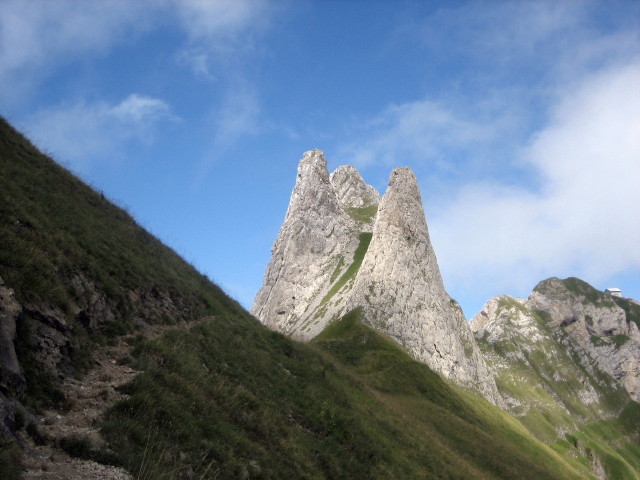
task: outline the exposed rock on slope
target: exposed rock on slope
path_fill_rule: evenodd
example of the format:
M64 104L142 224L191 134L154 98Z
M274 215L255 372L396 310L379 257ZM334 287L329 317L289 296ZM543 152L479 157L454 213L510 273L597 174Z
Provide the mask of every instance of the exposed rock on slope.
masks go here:
M632 342L632 338L616 344L617 332L635 328L627 323L624 312L590 286L576 279L549 279L539 284L527 301L506 296L492 298L473 319L471 325L488 366L494 373L497 385L509 411L520 419L527 428L540 439L587 465L599 479L637 478L632 465L637 463L637 404L633 402L622 384L614 377L615 369L596 356L606 352L615 366L624 361L633 365L637 358L620 358L622 347Z
M459 306L446 294L430 241L417 182L409 167L392 171L387 191L382 199L375 189L365 184L357 170L350 166L339 167L329 178L323 152L314 150L304 154L299 166L297 179L285 220L272 250L272 258L267 268L263 285L255 299L252 313L268 326L299 339L308 340L320 333L328 324L355 308L362 307L364 321L395 339L415 357L456 382L476 388L494 403L500 403L495 384L488 371Z
M557 429L571 430L575 428L575 420L586 422L615 416L629 399L620 385L598 367L589 355L567 335L559 325L532 310L529 301L506 296L493 297L472 320L471 325L488 365L495 374L497 384L509 410L518 417L530 417L543 437L552 440L558 433Z
M553 322L557 325L597 362L599 368L617 378L635 401L640 401L640 333L639 329L640 317L640 305L629 299L613 297L597 290L577 278L561 279L551 278L537 285L529 298L528 303L532 309L546 312Z
M22 309L19 303L15 300L13 291L5 286L3 281L0 277L0 391L5 393L12 392L22 393L24 390L25 380L16 355L14 344L16 337L16 320Z
M151 325L192 321L230 305L237 305L176 254L137 225L132 217L44 155L0 117L0 322L0 463L4 460L2 446L18 444L24 448L31 443L51 441L36 434L44 409L66 409L72 401L65 390L70 381L83 382L82 375L94 366L96 348L125 334Z

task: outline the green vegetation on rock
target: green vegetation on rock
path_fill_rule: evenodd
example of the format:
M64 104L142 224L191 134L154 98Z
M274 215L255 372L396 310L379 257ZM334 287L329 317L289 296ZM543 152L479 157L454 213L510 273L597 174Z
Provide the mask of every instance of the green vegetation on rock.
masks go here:
M628 322L633 321L640 329L640 305L625 298L611 296L612 300L620 307L625 311L626 317Z
M347 214L352 218L357 221L365 223L371 223L374 219L377 213L378 208L378 204L374 204L364 207L352 207L346 208Z
M634 479L640 469L640 446L637 431L632 436L624 425L631 412L637 412L636 403L631 401L626 391L607 374L589 360L589 368L584 366L580 356L585 354L570 338L568 333L551 320L548 313L541 311L532 311L509 297L499 297L495 323L499 321L501 336L490 337L487 331L478 341L488 363L497 369L496 383L511 405L510 409L530 432L563 456L586 475L590 474L595 461L608 474L607 478ZM619 347L629 339L624 334L610 337L590 337L595 346L615 344ZM575 278L571 283L575 295L585 296L591 289L599 295L595 298L600 301L599 292ZM547 288L544 281L541 288Z
M353 278L358 271L361 265L372 238L372 233L364 232L359 235L359 244L354 254L352 262L346 270L334 284L323 298L320 303L321 306L325 304L338 292L344 287L347 282Z

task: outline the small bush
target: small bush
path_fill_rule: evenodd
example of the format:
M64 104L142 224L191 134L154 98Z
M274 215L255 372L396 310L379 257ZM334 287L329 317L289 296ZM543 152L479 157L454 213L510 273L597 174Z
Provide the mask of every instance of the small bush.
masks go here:
M31 422L27 424L26 431L27 433L37 445L42 445L46 444L46 438L41 432L38 426L35 423Z
M18 445L12 440L0 437L0 477L4 480L18 480L21 478L22 468L22 453Z

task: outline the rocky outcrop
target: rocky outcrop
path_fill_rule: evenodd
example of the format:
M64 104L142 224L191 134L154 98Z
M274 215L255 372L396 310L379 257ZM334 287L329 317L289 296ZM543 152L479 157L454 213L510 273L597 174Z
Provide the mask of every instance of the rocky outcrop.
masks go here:
M25 393L26 381L17 357L14 343L16 339L16 322L22 309L20 305L15 299L13 290L6 286L0 277L0 438L9 436L20 427L14 414L20 410L19 402L14 398Z
M410 168L398 168L391 173L388 190L383 197L365 182L353 166L341 166L329 177L323 152L314 150L304 154L298 168L298 175L284 223L272 250L272 259L267 267L263 284L254 301L252 313L265 324L297 339L308 340L320 333L327 325L355 308L362 308L364 321L403 345L411 355L457 383L475 388L494 403L500 403L499 395L460 308L446 293L429 236L417 182Z
M371 186L366 184L362 178L359 172L354 166L344 165L337 168L330 176L330 181L336 194L341 206L348 212L352 209L361 209L369 207L376 209L381 199L381 195ZM359 212L352 212L356 214Z
M528 301L504 295L490 299L471 321L471 326L489 367L493 372L502 395L510 412L517 416L538 415L543 412L550 418L556 418L555 424L547 426L559 432L575 428L574 420L587 422L615 416L628 400L627 394L615 380L600 369L590 356L564 332L559 325L532 310ZM536 419L539 424L544 424L542 420Z
M590 437L589 425L620 422L621 413L634 406L624 384L616 379L615 370L596 356L606 351L612 358L611 362L617 364L620 360L612 339L636 327L627 325L624 311L589 285L576 279L549 279L539 284L527 301L504 295L490 299L470 324L489 367L495 375L497 385L509 412L518 417L533 434L546 443L555 444L565 442L569 455L579 459L598 478L609 478L610 468L604 464L611 461ZM634 360L627 357L624 361L633 364Z
M586 283L576 278L561 279L551 278L537 285L527 301L530 308L543 312L597 362L598 366L618 380L634 400L640 401L640 333L637 322L639 319L633 317L632 313L640 310L634 301L627 299L618 299L595 289Z
M391 175L388 188L379 206L370 244L358 273L348 303L349 309L362 306L365 320L373 327L389 335L402 345L417 359L426 363L446 377L460 384L473 385L495 403L499 402L495 384L487 369L460 307L445 291L434 251L431 244L417 181L412 171L407 167L394 169Z
M357 230L356 223L342 208L330 180L323 151L313 150L305 153L299 164L296 182L284 222L272 249L272 258L266 269L263 285L255 298L252 313L266 325L301 340L308 340L318 334L326 325L326 320L316 313L322 308L326 315L328 305L323 296L330 288L336 276L332 272L338 272L353 255L358 245L358 240L353 234Z

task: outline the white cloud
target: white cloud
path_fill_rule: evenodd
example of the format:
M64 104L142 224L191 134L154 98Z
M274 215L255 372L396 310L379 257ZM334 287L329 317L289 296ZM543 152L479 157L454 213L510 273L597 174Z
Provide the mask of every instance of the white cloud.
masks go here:
M176 45L176 57L184 64L189 66L198 74L212 79L216 73L212 71L212 55L226 54L227 59L238 61L238 56L229 54L256 48L255 36L268 25L273 7L270 2L255 0L196 0L138 1L118 0L81 2L74 0L7 0L0 3L0 101L7 104L27 98L53 71L79 58L105 54L116 45L130 41L137 36L167 24L177 24L185 34L185 41Z
M536 134L521 153L538 176L539 189L510 188L498 183L467 184L455 192L449 205L433 213L431 220L432 234L442 268L450 284L478 289L478 279L495 290L490 294L524 292L545 277L575 275L593 282L602 282L618 274L631 271L640 272L640 224L638 218L640 167L640 61L614 68L594 74L566 90L559 103L552 108L551 122Z
M497 124L505 123L494 117L491 123L482 124L468 112L460 111L451 108L444 103L430 100L422 100L399 105L392 105L371 121L367 122L357 135L357 139L341 147L340 152L341 156L348 159L350 163L363 167L376 163L395 165L398 161L407 162L416 161L427 162L445 169L451 164L445 160L461 153L466 153L472 148L478 150L478 145L486 145L492 142L500 128Z
M258 0L184 0L174 3L184 27L193 41L219 42L223 40L229 41L248 31L262 28L266 22L269 2ZM215 47L221 47L217 43Z
M114 106L106 102L80 102L69 105L61 105L37 112L27 120L25 127L28 133L40 147L54 154L59 161L67 163L76 171L83 171L97 161L102 161L117 156L125 143L132 140L147 142L152 141L155 128L158 122L177 119L171 113L170 107L163 100L137 94L132 94Z
M239 138L245 135L256 133L259 129L259 125L260 105L255 91L248 87L244 88L236 88L228 92L221 107L214 112L216 130L214 141L216 148L223 147L227 147L237 142Z
M144 30L149 26L149 10L143 8L142 2L114 1L102 2L52 1L36 0L27 2L18 0L9 0L0 3L0 84L3 88L0 98L9 103L16 92L23 93L20 88L27 89L36 85L51 71L79 55L102 53L115 43L131 37L131 35Z
M115 107L111 108L110 113L124 122L131 121L138 124L163 118L170 117L170 107L162 100L155 98L139 95L140 94L132 94Z
M196 74L208 79L219 79L220 68L216 68L216 62L224 62L226 68L237 65L247 52L254 52L261 44L255 40L268 26L274 10L273 3L263 0L184 0L174 2L176 14L189 40L178 55L179 62L190 66Z

